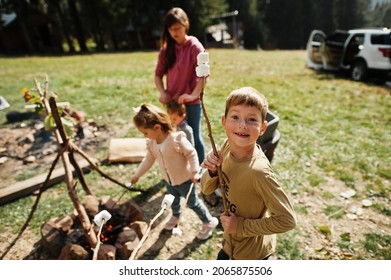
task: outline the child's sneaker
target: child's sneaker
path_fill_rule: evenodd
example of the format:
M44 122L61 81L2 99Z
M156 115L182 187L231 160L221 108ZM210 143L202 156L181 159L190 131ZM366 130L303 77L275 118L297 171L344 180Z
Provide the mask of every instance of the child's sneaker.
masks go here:
M169 219L169 221L164 225L164 229L167 230L172 230L178 223L180 219L180 218L173 216Z
M205 240L211 237L214 229L216 228L219 222L217 218L216 217L212 217L211 221L208 223L204 223L200 232L198 233L197 238L201 240Z

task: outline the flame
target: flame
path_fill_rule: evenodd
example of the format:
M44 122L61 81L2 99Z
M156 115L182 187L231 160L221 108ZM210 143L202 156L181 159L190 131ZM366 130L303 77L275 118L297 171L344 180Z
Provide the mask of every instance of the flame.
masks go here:
M101 242L105 242L109 240L109 237L106 237L102 231L100 235ZM108 225L106 229L106 231L110 231L114 228L113 227L112 225Z

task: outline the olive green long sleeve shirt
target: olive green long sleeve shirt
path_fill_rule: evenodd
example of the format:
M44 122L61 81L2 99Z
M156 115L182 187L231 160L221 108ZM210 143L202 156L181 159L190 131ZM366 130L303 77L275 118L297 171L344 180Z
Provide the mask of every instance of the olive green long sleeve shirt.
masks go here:
M223 158L222 171L227 175L229 182L225 192L227 203L227 210L238 217L238 222L236 234L229 235L224 232L223 250L229 255L231 259L249 259L253 260L266 258L275 252L276 233L282 233L290 230L294 228L296 224L296 217L291 203L286 194L277 181L269 162L262 151L259 147L259 153L251 158L241 161L234 159L230 153L229 145L226 140L221 149ZM211 177L209 172L205 172L202 177L201 182L201 188L203 193L207 195L213 193L218 185L218 176Z

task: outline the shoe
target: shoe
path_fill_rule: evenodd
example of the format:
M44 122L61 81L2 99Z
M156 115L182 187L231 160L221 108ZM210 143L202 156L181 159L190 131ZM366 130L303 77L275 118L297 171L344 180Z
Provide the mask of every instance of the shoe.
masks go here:
M172 230L178 223L180 219L181 218L175 217L177 216L172 216L169 220L164 226L164 229L167 230Z
M201 240L205 240L211 237L213 233L213 230L216 228L219 223L218 219L216 217L212 217L211 221L208 223L204 223L200 232L198 233L197 238Z

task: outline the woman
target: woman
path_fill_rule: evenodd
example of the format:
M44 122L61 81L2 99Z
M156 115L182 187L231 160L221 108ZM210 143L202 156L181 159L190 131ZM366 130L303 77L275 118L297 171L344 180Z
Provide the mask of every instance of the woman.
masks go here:
M205 148L203 139L201 135L201 130L202 110L200 102L200 95L202 91L204 80L196 76L195 69L197 65L197 55L205 50L203 46L196 37L188 35L190 23L187 15L181 8L175 7L168 11L164 19L164 27L161 38L161 46L155 71L155 85L160 94L159 101L164 104L173 99L186 105L187 115L187 122L193 128L195 147L197 152L200 165L205 157ZM164 86L163 77L166 76L166 84Z

